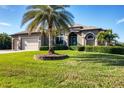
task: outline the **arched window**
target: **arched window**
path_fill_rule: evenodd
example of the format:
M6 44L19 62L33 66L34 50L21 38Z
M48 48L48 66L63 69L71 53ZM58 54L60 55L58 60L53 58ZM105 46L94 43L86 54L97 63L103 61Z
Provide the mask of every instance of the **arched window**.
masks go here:
M94 45L95 43L95 37L93 33L89 33L85 36L86 44L87 45Z
M90 33L86 35L86 39L89 40L94 40L94 35L91 33Z

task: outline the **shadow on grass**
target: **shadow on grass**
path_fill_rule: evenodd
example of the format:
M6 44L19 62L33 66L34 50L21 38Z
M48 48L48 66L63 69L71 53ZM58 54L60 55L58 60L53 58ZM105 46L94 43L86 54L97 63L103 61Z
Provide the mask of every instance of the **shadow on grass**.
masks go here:
M109 54L81 54L83 55L72 56L70 57L77 61L80 62L78 61L83 62L89 62L98 63L102 63L108 66L124 66L124 55L115 55L111 54L113 55Z

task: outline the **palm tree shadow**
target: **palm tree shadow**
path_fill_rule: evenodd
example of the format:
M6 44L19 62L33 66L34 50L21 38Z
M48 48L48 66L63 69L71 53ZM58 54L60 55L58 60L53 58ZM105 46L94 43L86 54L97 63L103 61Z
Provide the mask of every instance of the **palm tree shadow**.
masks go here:
M76 61L85 62L99 63L103 63L103 65L110 66L124 66L124 56L120 57L122 56L116 56L116 55L113 57L109 55L110 56L106 55L107 56L99 55L91 55L93 56L89 55L91 56L76 56L78 57L74 56L70 57L76 60Z
M110 62L106 65L111 66L124 66L124 60L119 60L115 62Z

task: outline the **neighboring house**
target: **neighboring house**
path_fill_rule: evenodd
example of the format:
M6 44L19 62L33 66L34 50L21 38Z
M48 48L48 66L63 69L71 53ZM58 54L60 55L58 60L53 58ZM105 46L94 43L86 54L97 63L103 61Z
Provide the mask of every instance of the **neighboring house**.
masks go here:
M56 44L61 44L66 46L75 45L81 45L83 46L88 45L92 45L97 46L98 44L98 42L96 36L100 31L105 31L104 29L95 27L93 26L87 26L75 25L71 27L70 26L70 31L63 33L62 33L58 36L53 39L54 46ZM30 36L28 33L29 32L24 31L10 35L12 36L12 49L17 50L37 50L41 47L39 46L44 46L48 45L48 38L47 34L41 34L41 32L32 32Z

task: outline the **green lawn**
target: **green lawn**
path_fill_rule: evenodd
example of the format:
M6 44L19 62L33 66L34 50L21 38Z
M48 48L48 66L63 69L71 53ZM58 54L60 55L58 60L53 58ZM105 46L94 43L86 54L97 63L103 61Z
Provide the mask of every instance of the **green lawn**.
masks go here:
M22 52L18 53L4 54L0 54L0 87L51 87L100 87L124 87L124 55L117 55L98 53L90 53L67 50L65 51L56 51L57 53L66 54L70 55L70 58L64 60L54 61L37 61L33 59L33 55L36 54L44 54L48 52L46 51Z

